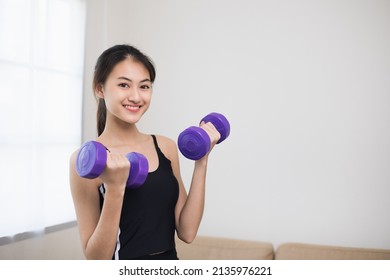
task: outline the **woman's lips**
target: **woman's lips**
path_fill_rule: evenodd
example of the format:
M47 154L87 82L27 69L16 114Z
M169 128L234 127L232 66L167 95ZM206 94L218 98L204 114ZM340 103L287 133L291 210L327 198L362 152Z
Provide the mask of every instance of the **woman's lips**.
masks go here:
M123 105L125 109L131 112L138 112L140 110L141 106L139 105Z

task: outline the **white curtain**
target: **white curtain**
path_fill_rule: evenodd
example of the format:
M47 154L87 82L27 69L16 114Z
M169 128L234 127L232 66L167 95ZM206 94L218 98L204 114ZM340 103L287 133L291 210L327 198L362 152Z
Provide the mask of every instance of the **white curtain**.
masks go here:
M68 166L70 154L81 144L81 119L84 43L86 12L86 3L82 0L0 0L0 122L0 237L13 235L19 233L38 230L50 226L74 220L75 216L69 187Z

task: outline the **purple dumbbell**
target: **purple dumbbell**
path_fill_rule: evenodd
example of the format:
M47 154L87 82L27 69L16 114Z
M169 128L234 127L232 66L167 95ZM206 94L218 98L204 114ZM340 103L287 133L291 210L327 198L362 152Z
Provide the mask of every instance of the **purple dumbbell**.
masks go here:
M193 160L197 160L203 157L210 149L210 139L208 135L204 129L194 126L192 126L181 132L178 138L178 147L181 152L185 157ZM220 140L216 143L218 144L225 140L229 136L230 132L230 125L228 121L222 114L216 113L210 113L201 120L205 122L211 122L215 127L221 135Z
M107 150L105 146L98 142L94 141L89 141L84 144L80 149L76 161L76 170L80 177L91 179L97 178L102 173L106 166L107 158ZM136 188L142 185L145 181L148 174L148 162L145 156L139 153L133 152L125 155L130 162L130 167L129 176L127 180L126 186L129 188Z

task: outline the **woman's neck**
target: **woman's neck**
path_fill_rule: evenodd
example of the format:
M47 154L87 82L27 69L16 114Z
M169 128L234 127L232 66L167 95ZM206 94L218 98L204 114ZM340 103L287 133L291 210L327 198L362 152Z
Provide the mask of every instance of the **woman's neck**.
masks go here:
M136 125L137 124L132 124L121 121L117 121L110 119L112 118L107 118L106 125L103 133L97 138L106 145L112 147L125 146L129 146L136 145L144 135L140 133Z

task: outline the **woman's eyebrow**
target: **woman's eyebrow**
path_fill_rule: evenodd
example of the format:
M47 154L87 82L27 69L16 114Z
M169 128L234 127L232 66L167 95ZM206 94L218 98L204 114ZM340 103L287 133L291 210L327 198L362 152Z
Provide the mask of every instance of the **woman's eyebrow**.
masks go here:
M132 80L124 76L120 76L122 77L118 77L118 79L123 79L130 82L134 82ZM144 82L151 82L151 80L147 78L145 79L140 81L141 83Z
M132 82L132 80L126 77L122 76L117 78L119 79L118 80L122 79L126 80L130 82Z

